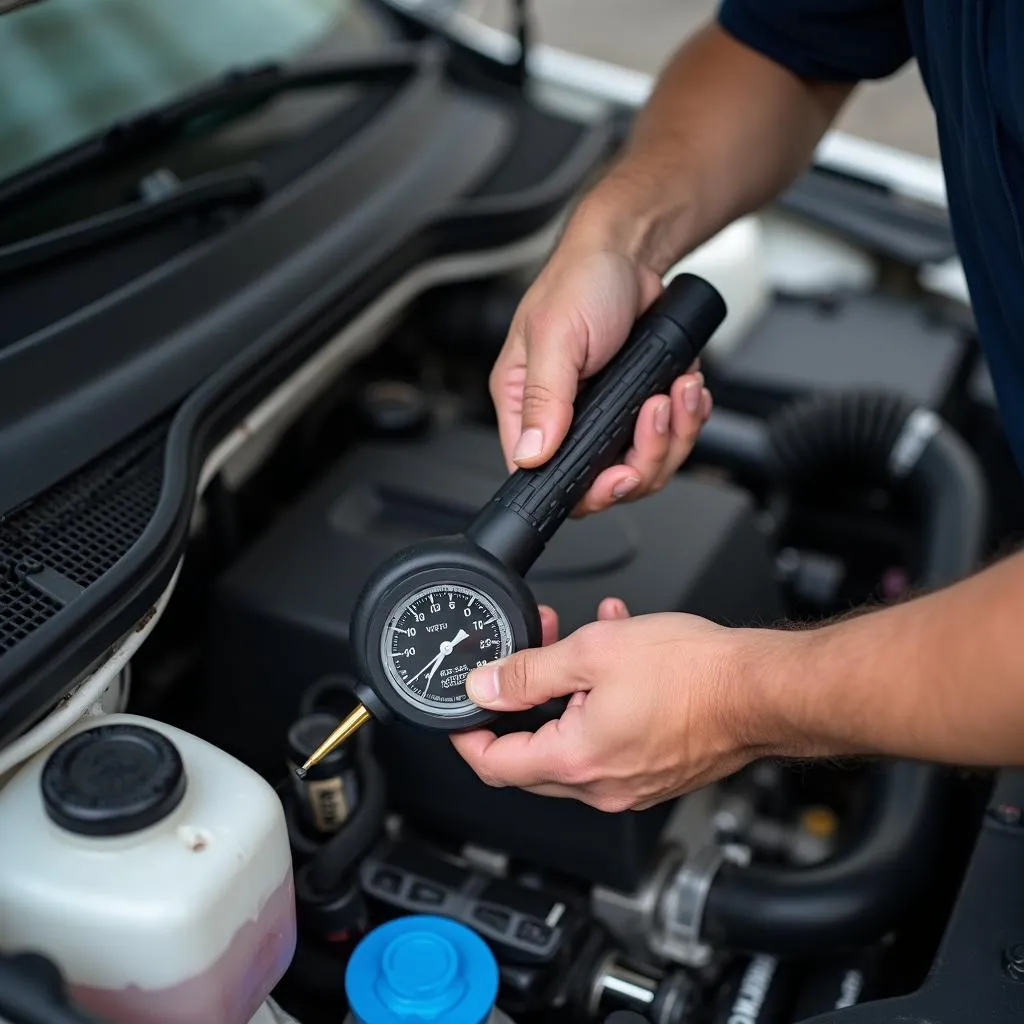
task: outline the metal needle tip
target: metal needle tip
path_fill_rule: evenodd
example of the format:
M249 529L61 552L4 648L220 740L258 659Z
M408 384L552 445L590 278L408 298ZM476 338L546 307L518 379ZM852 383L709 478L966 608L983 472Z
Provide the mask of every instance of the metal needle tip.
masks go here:
M316 749L302 767L294 769L296 776L301 779L305 777L310 768L315 766L335 749L349 738L370 719L370 712L361 704L354 709Z

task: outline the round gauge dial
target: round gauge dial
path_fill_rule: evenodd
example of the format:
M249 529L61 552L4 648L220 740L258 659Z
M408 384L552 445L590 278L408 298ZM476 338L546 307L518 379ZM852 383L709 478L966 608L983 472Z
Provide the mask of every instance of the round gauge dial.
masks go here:
M466 678L473 669L513 653L512 630L508 619L492 599L471 588L455 584L437 584L419 590L402 599L392 610L385 623L380 648L381 659L389 681L406 700L439 715L454 716L470 713L477 709L466 694Z

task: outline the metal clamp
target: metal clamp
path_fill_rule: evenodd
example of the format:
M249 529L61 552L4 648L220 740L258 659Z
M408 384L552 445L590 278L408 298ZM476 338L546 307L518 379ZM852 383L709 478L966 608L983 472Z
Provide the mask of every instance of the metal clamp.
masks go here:
M917 408L908 417L890 453L889 460L889 472L896 479L906 477L914 468L932 439L942 428L942 421L936 413L926 408Z
M651 938L651 949L659 955L678 963L696 967L707 965L712 951L701 939L702 920L707 899L714 878L726 858L725 852L719 845L709 844L698 849L682 864L664 889L660 902L657 926Z

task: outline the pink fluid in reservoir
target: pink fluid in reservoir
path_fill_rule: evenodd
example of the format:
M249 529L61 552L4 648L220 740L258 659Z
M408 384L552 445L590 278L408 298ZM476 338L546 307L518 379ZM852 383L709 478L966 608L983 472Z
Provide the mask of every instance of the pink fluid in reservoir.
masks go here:
M73 998L82 1008L96 1013L111 1024L248 1024L285 972L295 951L296 933L294 885L290 871L284 882L269 898L256 919L246 922L233 938L225 952L207 970L192 978L162 989L143 989L132 986L118 990L72 985Z

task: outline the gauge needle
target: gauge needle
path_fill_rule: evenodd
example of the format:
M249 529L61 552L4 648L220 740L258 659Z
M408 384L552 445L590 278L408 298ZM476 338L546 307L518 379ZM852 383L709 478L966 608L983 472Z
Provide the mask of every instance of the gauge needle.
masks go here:
M453 649L458 644L468 637L468 633L461 629L451 641L443 641L440 646L439 653L405 684L409 685L426 672L431 672L427 679L428 684L434 673L441 662Z
M430 671L427 677L423 692L425 696L433 677L444 658L448 656L457 645L470 635L461 629L451 641L446 641L442 643L440 652L438 656L429 667Z
M431 675L446 655L442 645L441 651L414 676L408 680L406 685L410 685L414 682L422 675L429 670L431 670Z

